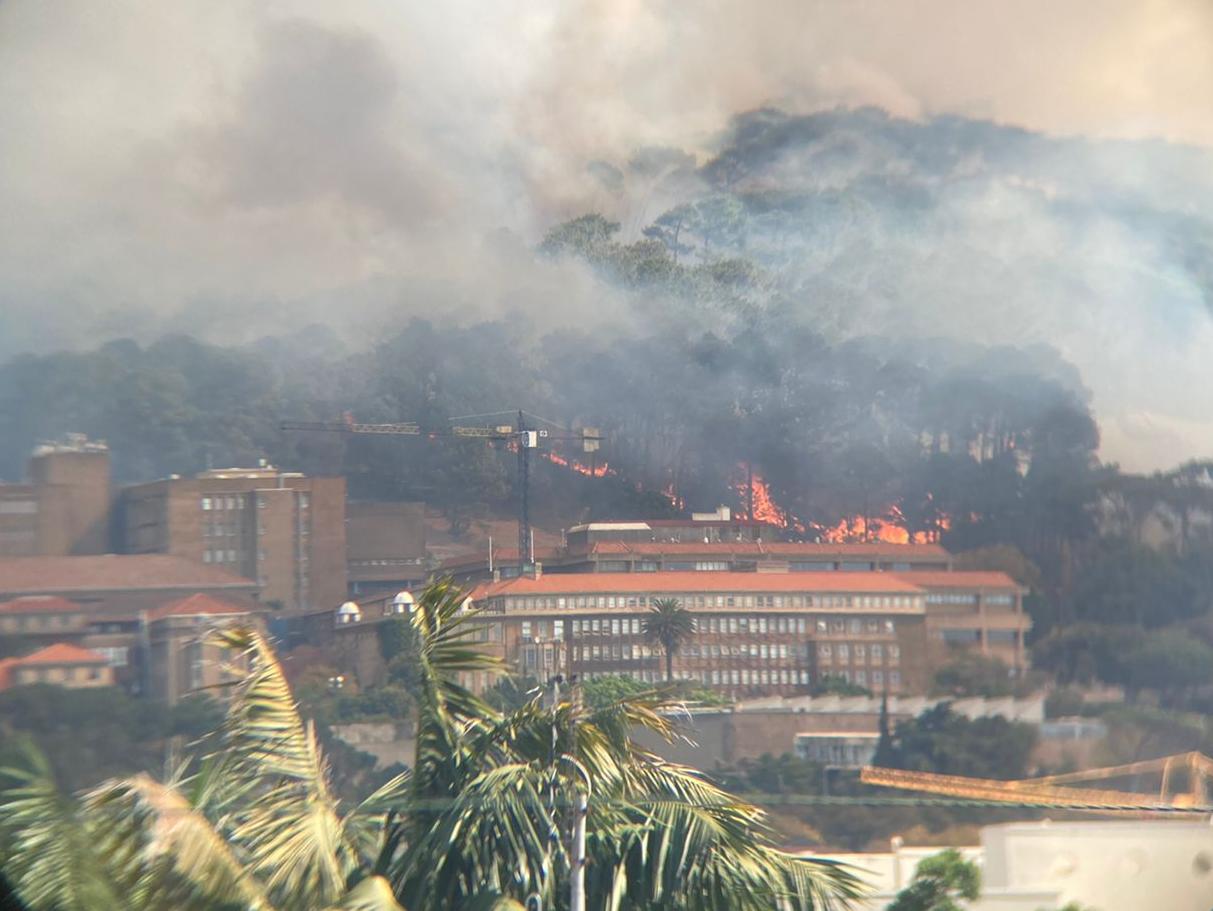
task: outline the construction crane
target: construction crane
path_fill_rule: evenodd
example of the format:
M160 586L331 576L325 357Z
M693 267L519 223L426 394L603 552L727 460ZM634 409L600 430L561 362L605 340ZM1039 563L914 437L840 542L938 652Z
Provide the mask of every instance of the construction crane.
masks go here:
M429 438L456 438L506 443L514 448L517 454L518 512L518 551L520 572L534 565L533 539L530 520L530 455L543 441L579 441L584 452L590 453L599 450L601 438L596 428L583 428L575 433L558 424L538 417L539 422L550 424L562 432L554 433L547 429L527 427L526 412L518 408L516 425L474 426L453 426L444 431L423 430L418 423L364 423L355 421L348 412L341 421L320 422L310 421L283 421L279 426L284 431L320 432L396 436L425 436ZM514 412L495 412L486 414L462 416L451 420L497 417Z
M1174 812L1211 813L1213 808L1209 803L1209 783L1213 776L1213 760L1196 751L1121 765L1029 779L1005 781L865 766L861 771L860 780L867 784L975 800L1031 806L1123 813L1146 816ZM1161 775L1157 795L1107 788L1074 786L1086 782L1105 781L1147 774ZM1176 771L1182 771L1184 788L1176 790Z

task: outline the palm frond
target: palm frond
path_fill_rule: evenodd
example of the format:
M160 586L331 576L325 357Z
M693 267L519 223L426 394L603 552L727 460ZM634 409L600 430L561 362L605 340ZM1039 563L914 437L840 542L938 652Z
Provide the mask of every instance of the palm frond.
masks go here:
M389 882L381 876L372 876L364 879L348 892L339 903L330 907L327 911L405 911L396 901Z
M0 864L22 901L34 911L90 911L97 908L128 908L117 891L114 872L93 849L93 834L76 803L60 794L48 764L36 750L25 746L23 758L29 768L9 768L1 771L11 784L0 796Z
M349 836L328 782L328 770L312 727L303 721L277 658L264 638L252 629L227 629L215 633L221 644L246 655L251 668L235 690L221 734L221 762L229 789L226 799L231 837L247 855L251 869L266 882L267 891L287 907L337 901L344 892L346 880L359 866L358 844Z
M194 905L212 907L233 905L248 909L268 909L272 907L261 885L251 876L226 840L178 789L141 774L128 779L107 782L86 795L85 805L95 823L95 850L111 858L122 857L137 865L142 873L133 888L149 899L175 893L178 879L190 885Z

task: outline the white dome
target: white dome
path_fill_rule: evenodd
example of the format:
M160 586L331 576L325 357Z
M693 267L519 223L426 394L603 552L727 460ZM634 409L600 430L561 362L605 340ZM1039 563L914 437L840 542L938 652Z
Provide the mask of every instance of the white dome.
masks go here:
M388 607L388 612L392 614L403 614L407 612L411 612L415 606L415 600L411 593L405 591L401 591L395 595Z
M355 602L347 601L340 606L336 612L336 622L339 624L353 623L361 618L361 609Z

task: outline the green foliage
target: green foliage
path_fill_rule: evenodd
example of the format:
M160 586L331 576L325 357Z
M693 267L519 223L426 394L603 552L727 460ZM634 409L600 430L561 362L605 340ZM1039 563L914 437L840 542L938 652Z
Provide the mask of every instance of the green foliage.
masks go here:
M74 791L95 784L106 777L162 768L170 752L170 737L189 743L214 730L223 714L219 704L207 696L193 695L171 707L159 702L131 697L118 688L73 690L51 685L42 684L13 688L0 693L0 765L9 765L19 760L18 741L28 740L46 757L54 777L64 788Z
M642 631L646 641L661 646L665 656L667 682L673 682L673 659L685 643L695 634L695 620L691 611L681 605L677 598L661 598L654 600L648 614L643 620Z
M966 861L957 849L949 849L921 860L909 886L901 892L888 907L888 911L960 911L964 907L960 900L974 901L979 897L981 884L980 870L974 862Z
M604 708L652 690L652 686L624 675L603 675L583 681L580 685L583 698L588 706L595 709Z
M700 775L639 748L629 736L637 726L667 739L676 736L661 697L640 695L597 709L566 698L549 707L535 698L508 712L497 712L458 682L466 674L501 673L504 665L474 648L462 590L439 583L423 591L412 620L418 638L417 751L413 767L348 809L337 801L316 733L298 712L281 668L269 646L253 631L229 629L215 634L226 648L246 651L252 669L236 688L222 725L196 760L163 783L143 773L104 782L75 801L63 800L35 761L31 771L10 776L13 785L0 796L0 863L33 911L66 911L94 907L149 911L164 907L193 909L246 908L271 911L514 908L534 894L548 907L566 907L569 859L558 833L568 820L568 797L582 790L589 799L587 884L591 908L627 911L667 907L693 911L833 908L857 893L856 881L837 865L787 856L774 849L761 811L722 791Z
M828 695L832 694L846 696L871 696L872 692L867 688L852 682L842 676L833 674L822 674L814 683L811 690L812 695Z
M1017 691L1016 682L1009 667L997 658L986 656L974 651L964 650L952 656L948 662L937 669L934 675L934 689L935 693L961 697L988 697L995 698L1015 695Z
M890 766L895 768L996 779L1017 779L1025 777L1031 752L1036 742L1036 729L1031 725L1010 721L1000 716L971 720L952 711L946 702L913 719L898 722L893 735L889 759Z

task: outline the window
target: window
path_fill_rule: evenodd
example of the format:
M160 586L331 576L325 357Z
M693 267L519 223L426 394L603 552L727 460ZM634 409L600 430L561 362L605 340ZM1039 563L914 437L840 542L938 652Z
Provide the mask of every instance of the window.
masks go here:
M866 686L867 680L867 676L865 670L858 670L854 672L854 683L861 686Z
M849 646L845 643L837 645L837 653L839 661L844 662L849 661Z
M521 635L525 638L530 638L532 635L532 623L529 621L522 621L521 626Z
M876 670L871 672L872 684L878 687L882 685L884 681L884 675L882 671Z
M804 634L806 631L806 623L805 618L797 618L797 632L800 634Z
M817 652L819 660L823 663L829 663L832 659L832 646L829 644L823 643L818 645Z
M897 671L890 671L888 674L889 684L893 687L899 687L901 680L900 673Z
M203 497L201 500L201 509L204 511L210 511L212 508L212 502L211 498L207 497Z
M866 656L866 647L862 644L856 644L854 647L854 657L857 662L861 662L865 660Z
M888 659L891 664L898 662L900 657L900 649L899 645L893 644L888 645Z
M879 644L874 644L870 646L870 654L874 662L877 662L881 660L883 656L883 647Z

